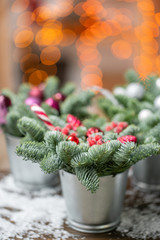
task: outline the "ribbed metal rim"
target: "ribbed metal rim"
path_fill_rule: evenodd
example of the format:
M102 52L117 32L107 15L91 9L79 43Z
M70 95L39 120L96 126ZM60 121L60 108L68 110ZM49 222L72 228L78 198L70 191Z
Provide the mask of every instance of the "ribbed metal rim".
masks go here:
M120 218L114 222L106 224L98 225L92 225L82 224L74 221L70 219L68 219L68 224L69 222L70 227L78 231L88 233L100 233L109 232L116 228L119 224L120 222Z

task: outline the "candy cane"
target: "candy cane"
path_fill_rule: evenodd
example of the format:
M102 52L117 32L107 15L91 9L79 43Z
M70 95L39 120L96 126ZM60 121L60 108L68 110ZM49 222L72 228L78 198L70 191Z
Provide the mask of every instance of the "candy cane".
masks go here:
M30 105L32 106L30 107L32 111L36 114L39 119L42 120L47 127L48 129L53 130L55 126L52 124L49 118L45 112L42 108L35 104L32 104L34 105Z

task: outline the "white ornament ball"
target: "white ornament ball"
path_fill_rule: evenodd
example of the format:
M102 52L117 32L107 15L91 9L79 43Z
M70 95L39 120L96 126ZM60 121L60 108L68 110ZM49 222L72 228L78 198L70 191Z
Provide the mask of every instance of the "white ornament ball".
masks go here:
M143 98L145 91L144 87L139 83L131 83L127 86L126 91L126 93L128 97L140 99Z
M156 86L159 90L160 88L160 78L157 78L156 82Z
M160 96L157 96L154 101L154 104L155 108L160 109Z
M126 92L124 88L120 87L116 87L113 91L113 94L118 95L125 95Z
M138 119L141 121L145 120L146 119L152 115L154 114L148 109L144 109L140 111L138 115Z

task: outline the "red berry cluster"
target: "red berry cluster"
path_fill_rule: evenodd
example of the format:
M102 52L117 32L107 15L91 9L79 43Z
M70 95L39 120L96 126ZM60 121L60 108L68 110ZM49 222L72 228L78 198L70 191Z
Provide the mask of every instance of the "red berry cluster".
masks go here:
M129 135L125 135L127 136L123 136L116 139L122 143L131 142L135 142L136 144L137 140L136 136Z
M77 143L78 144L79 144L79 140L77 136L77 133L75 132L71 133L70 135L70 130L74 130L75 131L77 128L78 127L82 125L81 121L77 118L74 116L70 114L67 117L67 123L65 127L64 128L60 128L59 126L54 127L53 131L54 129L54 131L58 131L65 135L69 136L68 137L67 139L70 141L73 141Z
M101 145L105 142L102 140L102 136L101 135L97 135L93 137L88 137L87 139L89 146L97 145Z
M114 132L119 134L121 132L128 126L128 123L126 122L117 122L119 123L115 122L112 122L111 124L107 126L105 130L108 131L109 131L113 130Z
M67 119L67 123L69 123L74 131L78 129L76 128L83 125L82 124L80 120L74 116L70 114L68 114Z
M88 138L91 134L100 132L104 133L103 132L100 128L92 127L93 128L89 128L86 134L86 135Z

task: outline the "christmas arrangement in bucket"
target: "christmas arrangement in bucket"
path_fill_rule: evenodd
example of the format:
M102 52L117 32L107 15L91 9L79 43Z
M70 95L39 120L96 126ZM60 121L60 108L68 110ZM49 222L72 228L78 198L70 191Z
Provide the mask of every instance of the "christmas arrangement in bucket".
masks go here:
M103 111L111 120L116 121L126 121L131 124L135 124L140 127L140 132L139 136L140 140L140 143L159 143L160 141L160 82L160 78L155 75L149 76L144 82L140 81L137 72L130 70L126 72L125 76L127 83L125 86L121 86L114 88L112 97L116 100L116 103L112 101L108 98L107 94L101 93L107 97L100 97L98 101L100 107ZM143 190L160 190L160 179L159 175L160 167L160 156L153 156L143 161L139 162L133 167L133 171L135 183L138 186ZM105 90L100 90L103 91L105 92Z
M20 131L26 134L26 138L22 144L18 146L16 152L26 160L30 159L34 162L39 163L41 169L46 173L51 173L56 171L60 171L63 193L66 203L69 223L74 228L80 231L87 232L105 232L115 228L120 220L120 214L122 209L127 177L127 170L134 164L140 160L150 156L160 154L160 145L156 143L138 144L137 132L138 128L133 125L128 126L127 122L113 122L104 124L101 129L96 127L87 128L83 122L73 115L69 114L66 117L66 121L58 117L55 125L52 117L50 118L46 115L43 109L36 105L32 105L31 109L42 121L46 125L47 123L49 131L46 132L38 122L27 117L21 118L18 122L18 126Z
M81 92L78 96L74 94L75 89L75 85L71 83L66 84L60 88L60 82L58 78L54 76L49 76L45 83L38 86L32 86L26 83L22 84L19 89L17 95L5 88L0 96L0 124L5 134L6 138L7 146L11 169L14 179L17 185L24 187L31 190L37 190L45 186L53 186L57 185L58 181L58 173L53 173L49 175L45 175L39 168L38 164L36 162L33 166L30 161L26 162L22 161L22 158L17 156L15 152L16 145L18 145L25 135L25 133L19 131L17 124L18 120L23 116L29 117L33 120L34 119L40 123L45 129L45 127L42 123L37 117L30 109L30 105L34 104L40 105L48 114L52 114L53 118L56 119L56 116L70 112L72 112L76 115L77 108L72 106L79 106L78 116L82 118L89 115L85 110L85 106L88 105L91 99L95 95L92 93Z

